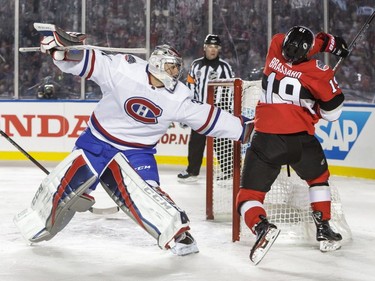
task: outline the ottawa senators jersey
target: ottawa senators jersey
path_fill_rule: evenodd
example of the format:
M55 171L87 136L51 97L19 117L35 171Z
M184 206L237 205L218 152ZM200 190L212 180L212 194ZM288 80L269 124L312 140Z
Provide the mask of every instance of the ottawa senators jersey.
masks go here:
M272 39L266 60L262 81L263 92L256 109L255 120L255 129L259 132L281 134L289 134L301 132L307 132L313 135L315 131L314 125L318 122L319 118L323 118L329 121L333 121L339 118L344 97L335 79L333 70L322 62L315 59L311 59L302 63L293 65L285 60L282 55L282 44L286 34L276 34ZM316 46L312 49L309 55L316 52L317 46L322 42L317 42Z

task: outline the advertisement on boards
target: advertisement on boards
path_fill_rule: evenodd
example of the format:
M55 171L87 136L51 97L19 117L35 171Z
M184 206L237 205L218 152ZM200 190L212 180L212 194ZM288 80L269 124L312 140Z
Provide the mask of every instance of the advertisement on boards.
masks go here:
M31 153L40 154L41 160L54 160L59 161L73 149L76 138L86 127L91 113L95 106L95 102L43 102L1 101L0 106L0 128L24 149ZM340 119L335 122L328 122L321 119L316 126L316 135L322 145L330 165L342 167L365 169L370 173L375 173L375 147L372 143L375 138L375 107L354 105L345 105ZM157 146L158 156L162 158L165 164L186 164L187 148L191 128L181 128L178 122L174 122L160 140ZM0 160L12 160L17 159L17 149L5 139L0 139Z

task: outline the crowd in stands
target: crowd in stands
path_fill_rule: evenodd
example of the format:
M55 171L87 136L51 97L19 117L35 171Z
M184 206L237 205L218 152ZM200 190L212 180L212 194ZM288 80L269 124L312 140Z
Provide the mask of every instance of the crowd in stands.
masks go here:
M272 24L272 33L285 32L293 25L306 25L314 32L322 31L324 24L324 1L300 0L290 0L272 1L272 17L268 16L268 1L259 0L249 1L213 0L213 32L221 37L223 44L221 56L232 65L236 76L246 80L260 79L268 45L268 23ZM187 71L192 60L203 55L203 41L208 32L208 15L209 5L207 0L188 0L182 1L156 0L151 2L150 43L152 48L159 44L169 43L182 53ZM86 32L89 36L87 43L100 46L138 48L143 48L146 44L146 1L96 0L86 0ZM19 46L39 46L40 35L33 29L33 22L45 22L54 23L68 30L81 31L81 1L37 0L32 1L20 0L19 29ZM336 76L342 87L355 100L374 103L375 89L375 28L369 28L363 41L358 43L354 52L342 63ZM36 88L47 77L52 77L59 88L57 98L80 98L80 80L69 75L64 75L52 64L48 58L39 53L21 53L19 63L19 86L20 98L35 98ZM350 1L346 0L329 0L329 32L344 37L349 44L375 7L375 0ZM0 98L11 98L14 88L14 16L14 0L0 7L0 19L2 23L0 29ZM88 82L86 88L92 98L100 97L100 91ZM330 55L328 63L332 66L338 61Z

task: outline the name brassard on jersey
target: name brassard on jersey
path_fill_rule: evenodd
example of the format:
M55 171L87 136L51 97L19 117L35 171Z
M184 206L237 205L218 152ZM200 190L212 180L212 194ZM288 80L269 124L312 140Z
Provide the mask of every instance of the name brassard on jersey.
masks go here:
M295 78L300 78L302 74L302 72L292 70L286 67L285 66L283 63L281 63L279 59L275 58L273 58L270 63L269 66L271 68L287 76Z

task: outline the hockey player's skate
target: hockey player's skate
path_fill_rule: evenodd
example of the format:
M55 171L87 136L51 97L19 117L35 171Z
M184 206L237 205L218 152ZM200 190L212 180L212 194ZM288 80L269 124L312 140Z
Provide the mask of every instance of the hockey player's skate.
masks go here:
M250 260L256 265L262 260L268 251L271 247L281 231L273 224L269 223L267 219L263 216L260 216L261 220L255 227L255 232L257 236L256 241L250 252Z
M325 252L333 251L337 250L341 248L341 244L339 241L343 240L341 234L334 232L331 228L329 224L328 220L322 220L322 213L318 211L316 211L312 213L312 214L317 230L316 238L320 243L320 251Z
M189 232L184 232L175 238L175 244L171 249L172 252L177 255L182 256L200 252L199 251L196 241L195 240Z
M192 183L198 181L198 175L190 173L185 170L183 171L177 175L178 179L178 182L183 183Z

